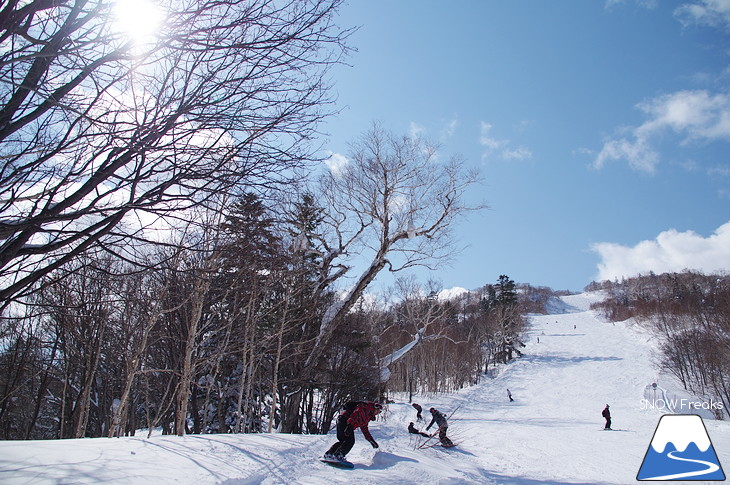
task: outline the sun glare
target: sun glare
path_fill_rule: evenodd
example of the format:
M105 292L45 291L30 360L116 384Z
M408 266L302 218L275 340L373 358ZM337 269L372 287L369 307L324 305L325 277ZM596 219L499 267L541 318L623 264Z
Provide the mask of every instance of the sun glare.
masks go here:
M159 32L164 20L164 14L161 8L154 2L150 0L117 0L114 4L114 10L115 22L117 30L123 33L132 41L137 45L151 42Z

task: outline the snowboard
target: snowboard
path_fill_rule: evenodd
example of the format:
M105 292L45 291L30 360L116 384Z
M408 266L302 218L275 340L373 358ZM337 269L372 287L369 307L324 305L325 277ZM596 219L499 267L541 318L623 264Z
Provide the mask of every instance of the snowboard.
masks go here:
M328 460L320 457L320 461L324 463L337 468L348 469L352 469L354 468L354 464L350 462L345 460L341 461L337 460Z

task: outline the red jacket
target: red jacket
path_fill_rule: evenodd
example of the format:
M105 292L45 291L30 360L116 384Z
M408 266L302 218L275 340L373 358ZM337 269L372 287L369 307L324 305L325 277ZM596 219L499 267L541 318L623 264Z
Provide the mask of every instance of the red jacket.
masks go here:
M354 429L360 428L363 434L368 441L373 441L373 438L369 431L368 426L369 422L376 420L375 409L375 403L371 402L364 402L356 407L353 411L351 411L347 421L352 427ZM342 414L344 415L350 411L346 411Z

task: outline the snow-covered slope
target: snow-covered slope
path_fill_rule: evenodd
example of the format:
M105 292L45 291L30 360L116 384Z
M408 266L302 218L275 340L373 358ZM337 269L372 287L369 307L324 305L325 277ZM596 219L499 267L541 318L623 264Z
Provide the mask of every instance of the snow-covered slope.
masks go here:
M552 315L534 316L524 357L503 368L497 377L450 395L420 396L416 400L426 409L432 406L452 415L449 434L458 446L447 451L438 447L417 449L418 440L405 429L416 413L407 401L391 403L384 417L370 426L381 447L374 451L358 431L356 445L348 457L357 467L353 470L338 470L323 464L316 459L334 442L334 436L250 435L225 435L108 439L0 443L0 484L98 483L117 484L167 483L224 484L328 484L332 483L445 485L469 483L525 485L550 484L630 484L634 481L660 417L661 411L644 406L647 386L658 380L652 352L654 343L643 330L624 324L603 322L587 309L600 295L588 294L563 297ZM730 464L730 422L704 420L717 454L727 473ZM615 432L602 431L601 410L610 403ZM658 384L671 389L674 383L664 378ZM508 387L516 402L507 400Z

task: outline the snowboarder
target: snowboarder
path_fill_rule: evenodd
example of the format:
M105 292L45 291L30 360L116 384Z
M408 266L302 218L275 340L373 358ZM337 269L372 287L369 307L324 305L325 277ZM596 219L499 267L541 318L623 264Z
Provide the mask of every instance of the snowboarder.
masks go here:
M414 434L418 434L424 437L429 438L430 438L430 435L416 429L413 422L410 422L408 428L409 433Z
M330 461L346 462L345 456L352 448L355 442L354 431L358 428L360 428L364 436L374 449L380 447L370 433L368 427L369 422L375 420L377 416L382 410L382 405L378 403L372 402L353 401L346 404L343 411L340 415L337 422L337 437L338 441L332 445L328 451L324 454L324 459Z
M426 432L435 423L437 424L439 433L439 438L442 446L446 447L450 447L454 446L453 442L445 435L448 429L448 425L447 420L445 415L432 407L430 411L432 415L432 419L430 423L426 428Z
M606 406L602 412L602 416L605 418L606 422L604 429L609 430L611 430L611 417L608 404L606 404Z
M421 422L423 419L421 412L422 414L422 408L419 404L415 403L412 403L412 406L416 409L417 413L417 421Z
M507 394L510 402L514 402L514 400L511 393L509 389L507 389Z

